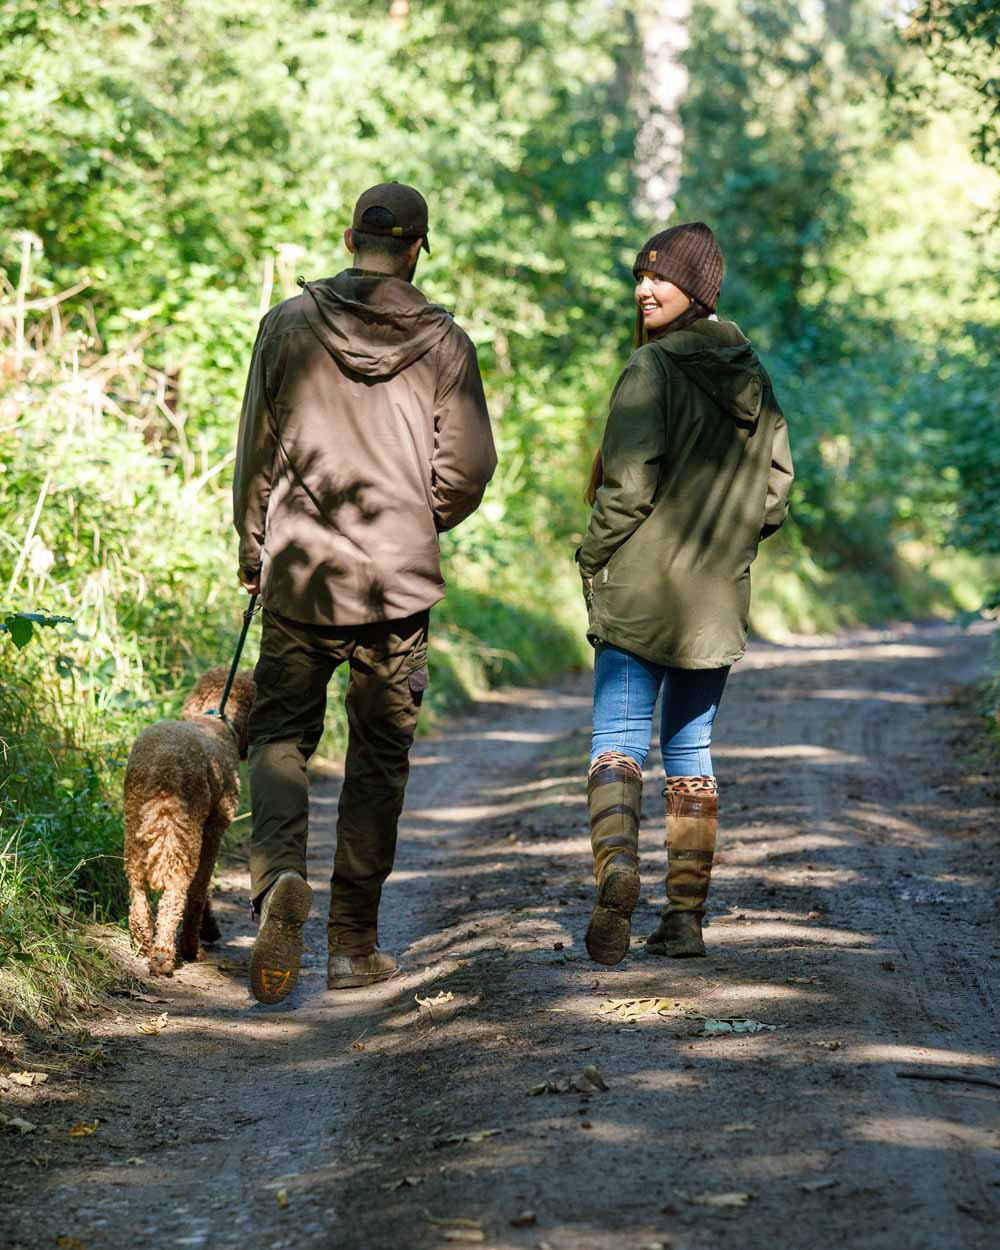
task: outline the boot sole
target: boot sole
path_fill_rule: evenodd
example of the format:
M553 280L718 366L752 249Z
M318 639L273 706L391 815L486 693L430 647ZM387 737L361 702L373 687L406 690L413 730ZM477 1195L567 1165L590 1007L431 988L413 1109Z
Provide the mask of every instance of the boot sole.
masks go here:
M382 972L365 974L347 975L342 977L328 978L327 989L333 990L363 987L393 978L397 975L399 968L394 968Z
M591 959L603 965L612 966L620 962L629 951L631 936L630 918L638 901L641 886L638 866L611 866L608 870L599 890L585 939L586 948Z
M284 878L273 887L274 893L268 905L267 917L261 927L253 949L250 967L250 986L256 1001L270 1005L281 1001L291 993L297 982L303 950L303 927L308 917L312 902L312 890L302 878Z

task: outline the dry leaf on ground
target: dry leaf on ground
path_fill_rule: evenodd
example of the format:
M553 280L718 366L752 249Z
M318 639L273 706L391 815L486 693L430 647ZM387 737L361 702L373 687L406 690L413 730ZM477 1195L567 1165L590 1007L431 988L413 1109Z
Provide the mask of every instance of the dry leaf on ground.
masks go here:
M8 1117L0 1115L0 1126L6 1129L24 1134L32 1132L36 1130L38 1126L31 1122L19 1117Z
M75 1237L66 1235L57 1237L56 1245L60 1250L86 1250L85 1243Z
M753 1198L754 1194L744 1191L732 1191L730 1192L710 1193L706 1192L690 1196L690 1201L695 1204L723 1209L745 1207Z
M730 1133L736 1133L752 1131L756 1128L755 1124L751 1122L733 1122L723 1126L723 1132Z
M142 1021L138 1025L138 1031L145 1035L157 1035L166 1027L168 1019L168 1013L164 1012L157 1017Z
M48 1078L48 1073L30 1071L10 1072L9 1080L20 1086L29 1087L47 1082Z
M734 1033L754 1034L763 1031L775 1031L778 1026L765 1024L752 1018L719 1018L705 1017L703 1027L699 1034L706 1036Z
M100 1120L96 1119L92 1121L80 1121L68 1130L68 1135L72 1137L84 1137L93 1136L97 1132Z
M454 1242L481 1242L486 1239L482 1229L481 1221L458 1217L435 1217L430 1212L425 1210L424 1214L426 1219L430 1224L443 1229L444 1240Z
M645 998L641 999L611 999L601 1002L598 1008L599 1014L614 1017L624 1022L632 1022L651 1017L680 1017L686 1019L704 1021L701 1035L718 1035L732 1033L755 1033L763 1031L773 1031L782 1026L766 1024L746 1017L733 1017L723 1018L711 1017L693 1007L671 998Z
M579 1073L557 1080L551 1079L528 1088L529 1095L576 1093L591 1094L597 1091L607 1091L609 1088L599 1070L594 1065L588 1065Z
M428 997L422 998L418 995L415 995L415 1000L419 1006L429 1008L444 1005L453 1001L455 996L453 992L440 991L434 998Z
M289 1198L287 1188L281 1188L276 1191L275 1196L278 1207L282 1209L287 1209L289 1205Z
M452 1134L434 1139L432 1144L435 1148L445 1146L470 1143L475 1144L493 1136L499 1135L505 1130L499 1129L488 1129Z
M405 1176L383 1185L381 1189L391 1192L397 1191L404 1188L414 1187L422 1183L423 1178L415 1176Z

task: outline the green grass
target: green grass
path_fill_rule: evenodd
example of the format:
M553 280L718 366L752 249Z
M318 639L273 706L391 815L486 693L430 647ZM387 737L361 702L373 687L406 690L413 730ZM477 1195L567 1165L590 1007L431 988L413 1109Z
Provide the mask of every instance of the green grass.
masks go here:
M115 927L86 922L89 900L74 884L74 872L59 865L40 844L13 836L0 849L0 1025L6 1028L46 1026L63 1023L94 1003L95 997L123 979L122 956L127 948L123 932Z

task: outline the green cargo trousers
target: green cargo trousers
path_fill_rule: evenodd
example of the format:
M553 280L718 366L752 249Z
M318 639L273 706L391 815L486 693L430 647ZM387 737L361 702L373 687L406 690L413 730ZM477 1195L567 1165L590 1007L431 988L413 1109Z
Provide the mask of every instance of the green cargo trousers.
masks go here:
M351 666L346 702L349 732L344 781L340 797L328 927L330 952L353 956L371 953L378 941L378 912L382 887L393 866L398 825L409 769L409 756L423 693L428 683L427 658L428 610L400 620L341 627L309 626L264 610L260 657L255 670L257 692L249 723L249 758L252 810L251 881L254 906L282 872L291 869L305 877L308 830L308 785L305 765L317 747L323 730L328 682L336 668L345 661Z

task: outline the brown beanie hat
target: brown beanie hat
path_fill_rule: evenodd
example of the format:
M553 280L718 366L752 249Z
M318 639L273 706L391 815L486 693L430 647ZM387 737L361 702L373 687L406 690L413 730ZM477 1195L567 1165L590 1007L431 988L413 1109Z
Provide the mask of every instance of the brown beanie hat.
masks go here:
M724 265L721 251L710 228L703 222L678 225L654 235L637 255L633 270L637 278L641 271L650 271L673 283L689 296L697 300L711 311L715 310L721 289Z

